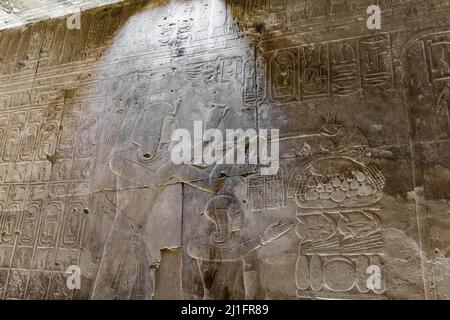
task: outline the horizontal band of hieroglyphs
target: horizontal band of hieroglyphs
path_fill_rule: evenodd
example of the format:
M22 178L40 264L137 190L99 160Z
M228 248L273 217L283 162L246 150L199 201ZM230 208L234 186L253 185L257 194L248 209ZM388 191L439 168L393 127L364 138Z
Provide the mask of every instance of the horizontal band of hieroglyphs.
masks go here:
M199 79L207 85L213 83L235 81L242 84L242 100L244 104L267 102L289 102L302 99L349 95L360 91L367 87L380 86L388 88L393 85L392 57L390 35L384 34L373 37L338 41L311 46L301 46L289 49L266 53L258 58L256 63L251 59L246 61L241 57L220 57L213 61L188 65L177 81L182 85L187 85ZM0 110L11 109L19 106L36 105L54 102L63 102L65 93L43 88L38 90L22 92L17 92L13 95L6 95L0 96ZM269 88L268 83L272 84Z
M82 228L85 216L84 211L85 205L81 202L71 202L65 205L62 201L49 201L43 210L41 202L37 202L27 203L26 211L21 211L18 203L9 205L6 213L1 215L0 224L1 231L0 238L0 245L16 245L31 247L36 244L38 247L49 248L55 247L59 237L59 245L68 248L77 248L79 247ZM3 251L0 246L0 258ZM0 267L7 267L3 263ZM25 267L22 265L18 266Z
M92 157L94 153L99 125L98 117L94 116L85 117L81 117L81 107L74 106L70 114L66 114L62 117L62 108L43 108L20 111L15 111L8 113L0 113L0 167L3 168L3 163L17 162L42 161L48 162L48 157L56 154L59 160L76 159L86 159ZM4 171L0 181L3 183L7 181L8 175ZM41 176L38 180L44 179L46 175L42 169ZM27 179L23 178L13 182L22 182ZM73 133L78 131L78 135ZM21 171L28 172L28 170L22 170Z
M201 63L194 63L186 66L184 71L179 72L177 81L181 85L187 85L194 80L201 79L205 83L236 81L242 84L242 100L244 104L268 102L280 103L335 96L344 96L361 92L370 87L389 88L393 86L393 61L390 34L379 34L375 36L332 41L313 45L300 46L288 49L264 53L258 56L256 67L253 60L237 56L227 57L220 57L215 60ZM0 110L53 103L64 102L65 91L43 87L0 94ZM446 37L442 41L431 36L424 40L424 54L430 75L430 81L450 78L450 72L444 68L449 56L448 35L441 33L439 37ZM95 89L90 95L98 95Z
M109 44L115 32L126 18L126 14L117 18L117 8L105 17L97 14L87 14L83 17L81 29L69 30L63 22L50 22L45 25L34 26L24 32L19 30L5 31L0 34L0 57L1 65L0 76L25 72L31 72L39 66L40 70L51 67L81 61L94 61L98 59L103 51ZM157 25L158 31L156 41L161 50L166 50L165 46L177 45L175 47L209 39L224 38L228 39L237 37L240 32L236 22L228 12L233 10L233 6L243 7L236 1L232 1L227 9L222 1L208 1L185 2L187 18L180 22L174 17L166 19L161 18ZM292 26L302 25L302 21L312 20L317 23L316 18L339 15L346 17L348 12L356 12L365 17L367 6L379 3L384 13L387 8L410 4L422 4L415 1L395 1L391 0L369 1L337 0L315 2L310 0L299 1L295 0L292 4L286 0L276 1L248 1L244 8L247 15L253 15L258 12L283 12L287 17L281 21L279 28L288 28ZM441 1L435 1L416 11L426 14L424 9L437 8L442 9ZM132 11L123 10L128 14Z

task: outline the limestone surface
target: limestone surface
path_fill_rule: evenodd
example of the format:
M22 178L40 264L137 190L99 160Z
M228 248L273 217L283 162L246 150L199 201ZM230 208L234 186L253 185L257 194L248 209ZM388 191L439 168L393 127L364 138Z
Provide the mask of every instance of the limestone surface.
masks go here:
M246 0L24 1L6 0L0 4L0 64L0 299L450 299L450 0ZM174 133L178 128L193 133L197 121L203 129L279 130L279 170L274 175L262 175L260 165L236 164L173 163ZM369 30L367 8L375 3L381 8L381 29ZM68 28L67 17L81 8L80 28ZM81 274L77 289L67 284L75 275L67 271L76 266ZM213 145L205 140L203 148Z

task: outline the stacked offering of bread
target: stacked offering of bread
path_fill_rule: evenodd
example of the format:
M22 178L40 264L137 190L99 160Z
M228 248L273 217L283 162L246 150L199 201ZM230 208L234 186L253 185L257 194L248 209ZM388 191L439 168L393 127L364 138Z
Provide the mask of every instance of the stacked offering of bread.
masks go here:
M296 201L300 207L313 208L356 207L366 206L378 201L381 197L383 189L385 185L385 179L376 165L372 164L366 166L346 158L326 158L317 160L302 168L303 170L294 173L292 186Z

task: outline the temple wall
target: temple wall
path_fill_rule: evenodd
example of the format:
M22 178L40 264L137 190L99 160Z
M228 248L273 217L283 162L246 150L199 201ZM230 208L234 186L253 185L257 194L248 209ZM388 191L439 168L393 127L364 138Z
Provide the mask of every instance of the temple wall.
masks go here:
M289 299L322 298L366 299L445 299L449 298L450 198L450 48L449 1L378 0L382 10L382 30L368 30L366 9L373 1L354 0L144 1L131 1L82 12L81 29L68 29L64 18L38 22L20 29L0 30L0 299ZM276 175L264 175L254 166L175 165L171 164L172 132L183 128L194 134L195 121L204 129L279 130L280 167ZM81 269L81 289L67 289L67 267L75 265ZM371 288L369 268L380 272L380 282Z

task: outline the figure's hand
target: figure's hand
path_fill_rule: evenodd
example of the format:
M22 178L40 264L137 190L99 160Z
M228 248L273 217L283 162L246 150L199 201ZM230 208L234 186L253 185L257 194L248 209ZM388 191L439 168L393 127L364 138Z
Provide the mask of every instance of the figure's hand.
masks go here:
M262 245L266 245L271 243L282 236L293 228L293 224L289 221L282 222L278 221L270 225L264 232L260 237Z

